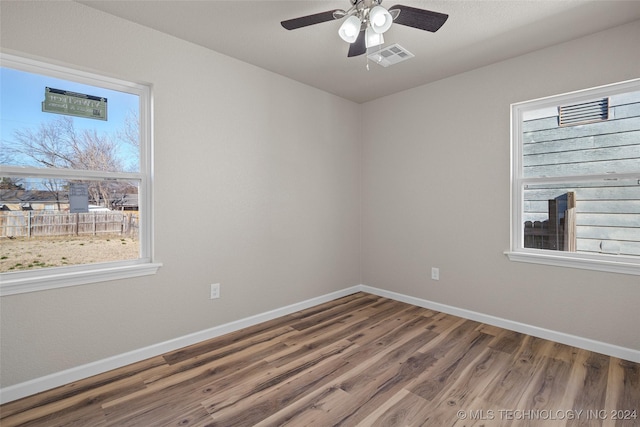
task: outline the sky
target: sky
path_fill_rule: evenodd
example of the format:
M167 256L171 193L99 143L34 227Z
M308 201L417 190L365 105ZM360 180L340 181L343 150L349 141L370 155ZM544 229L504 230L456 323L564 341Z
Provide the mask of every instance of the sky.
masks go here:
M30 128L35 130L43 123L57 120L61 115L42 111L42 103L45 97L45 88L47 87L107 98L108 112L107 121L78 117L73 117L74 125L77 130L95 130L100 134L108 133L113 135L124 126L126 116L128 112L133 111L137 112L139 108L139 96L131 94L42 75L30 73L5 67L0 67L0 136L1 146L6 147L10 146L15 130ZM125 157L130 158L137 153L131 147L123 144L122 149Z

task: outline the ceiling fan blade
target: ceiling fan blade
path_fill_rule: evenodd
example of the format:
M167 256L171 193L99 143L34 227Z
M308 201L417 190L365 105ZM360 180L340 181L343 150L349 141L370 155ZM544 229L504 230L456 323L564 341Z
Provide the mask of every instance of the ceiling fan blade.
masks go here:
M301 17L283 21L282 20L281 24L285 29L290 30L296 29L316 24L334 20L334 13L338 13L338 16L342 10L338 9Z
M355 42L350 44L348 53L347 57L353 57L365 54L367 50L366 45L365 30L361 30Z
M400 12L393 22L398 24L432 32L436 32L445 23L448 18L447 14L401 5L396 5L389 8L389 11L394 10L399 10Z

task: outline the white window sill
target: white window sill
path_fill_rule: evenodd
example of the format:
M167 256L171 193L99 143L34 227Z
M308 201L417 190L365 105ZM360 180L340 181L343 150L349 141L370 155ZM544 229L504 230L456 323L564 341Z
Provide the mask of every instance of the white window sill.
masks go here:
M581 269L609 272L632 275L640 275L640 264L637 260L627 257L605 256L591 257L585 254L578 254L572 253L569 256L567 253L553 254L547 253L551 251L522 252L506 251L505 254L511 261L532 263Z
M132 263L127 262L107 263L66 267L62 267L4 273L0 274L0 296L11 295L86 284L155 274L162 264L149 262L149 260L138 260Z

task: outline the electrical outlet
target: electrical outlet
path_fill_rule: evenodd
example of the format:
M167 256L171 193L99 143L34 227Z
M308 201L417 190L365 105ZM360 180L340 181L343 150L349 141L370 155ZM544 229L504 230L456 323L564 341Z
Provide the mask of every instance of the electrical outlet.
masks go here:
M439 268L433 267L432 266L431 272L431 276L432 280L439 280Z
M211 284L210 289L210 299L215 299L220 298L220 284L218 283L214 284Z

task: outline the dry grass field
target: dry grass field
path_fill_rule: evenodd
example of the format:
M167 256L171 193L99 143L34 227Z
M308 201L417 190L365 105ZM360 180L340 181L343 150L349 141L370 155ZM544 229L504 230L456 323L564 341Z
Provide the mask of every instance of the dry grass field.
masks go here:
M137 240L116 235L109 236L62 236L39 238L0 238L0 272L8 272L49 267L113 261L127 259L138 259L139 245Z

